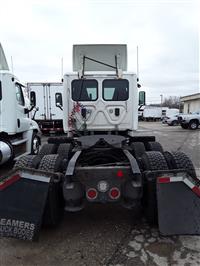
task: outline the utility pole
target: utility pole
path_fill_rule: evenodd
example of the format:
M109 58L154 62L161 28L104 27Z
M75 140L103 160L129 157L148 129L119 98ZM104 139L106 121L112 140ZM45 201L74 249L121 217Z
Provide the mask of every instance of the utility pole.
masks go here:
M163 94L160 95L161 99L161 107L162 109L163 101Z
M137 45L137 81L139 81L139 49Z

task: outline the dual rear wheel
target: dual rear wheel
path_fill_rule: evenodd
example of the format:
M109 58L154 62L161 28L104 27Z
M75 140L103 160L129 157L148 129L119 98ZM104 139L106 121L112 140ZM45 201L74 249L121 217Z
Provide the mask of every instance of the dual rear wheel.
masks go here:
M50 173L52 173L52 177L49 185L49 189L43 216L43 225L48 226L54 226L58 224L63 214L64 204L63 196L62 191L62 185L61 180L58 180L53 173L63 173L67 166L67 162L70 156L72 148L71 144L63 143L58 146L54 144L44 144L40 151L38 155L29 155L23 156L16 162L14 167L15 169L22 168L36 169ZM66 163L63 166L63 160Z
M190 159L185 153L177 151L175 152L165 152L159 142L149 142L144 145L142 142L136 142L131 144L132 153L137 160L143 175L144 186L143 187L143 197L142 201L143 205L144 213L149 224L157 224L158 220L157 206L156 187L156 177L152 178L148 177L145 173L151 171L183 169L188 172L188 173L192 178L196 179L196 175L194 165Z

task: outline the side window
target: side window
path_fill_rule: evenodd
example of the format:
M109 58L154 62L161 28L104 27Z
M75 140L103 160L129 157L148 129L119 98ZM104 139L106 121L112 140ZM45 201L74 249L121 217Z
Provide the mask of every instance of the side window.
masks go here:
M90 79L92 80L87 79L87 80L82 79L80 80L73 80L72 83L72 100L75 101L96 101L98 97L98 82L95 80Z
M61 93L56 93L55 95L55 99L56 105L58 105L63 106L62 95Z
M103 99L106 101L124 101L128 100L129 96L129 84L128 80L124 79L114 80L116 79L107 79L103 81Z
M25 104L23 93L22 88L20 84L16 83L15 85L16 91L16 97L18 104L24 106Z

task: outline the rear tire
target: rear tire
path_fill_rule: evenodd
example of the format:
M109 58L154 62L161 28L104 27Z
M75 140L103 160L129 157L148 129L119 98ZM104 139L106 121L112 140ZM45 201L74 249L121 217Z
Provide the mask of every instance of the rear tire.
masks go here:
M68 160L70 158L71 152L73 147L72 144L68 143L63 143L59 145L57 152L58 155L63 158Z
M43 218L43 225L46 226L55 226L60 222L63 215L64 206L64 202L61 183L56 180L51 180L49 187L49 189L45 208ZM61 167L62 169L62 159L58 156L60 155L45 155L42 159L39 166L39 170L41 170L49 172L58 172Z
M148 142L147 145L147 150L150 151L158 151L162 153L163 153L163 149L160 143L158 142Z
M38 166L40 162L41 158L39 156L35 155L25 155L27 156L23 156L19 158L16 162L14 166L14 169L21 168L32 168L36 169Z
M42 157L46 155L53 154L55 154L57 150L57 145L55 144L44 144L41 148L39 152L39 155Z
M176 151L178 152L173 152L171 153L173 158L172 164L173 162L173 168L176 169L185 169L188 173L189 174L195 179L197 178L194 166L192 162L188 156L185 153L181 152L180 152Z
M167 170L168 168L167 162L166 162L165 158L161 152L157 151L148 151L147 153L146 151L142 157L142 159L143 165L145 170L152 170L150 171L159 170Z
M47 155L43 156L43 157L40 162L39 167L38 169L49 172L62 172L62 166L61 168L62 162L62 161L61 157L57 154L51 154Z
M148 223L152 225L156 225L158 222L157 200L156 191L156 180L155 178L153 179L145 179L144 182L144 191L143 202L145 215ZM166 162L165 158L161 152L155 151L150 151L145 153L142 157L142 159L144 170L150 171L159 170L167 170L168 168L167 162Z
M132 144L130 145L132 153L135 158L139 158L142 157L142 156L145 152L146 151L145 148L144 144L141 142L132 142L134 143L130 143Z

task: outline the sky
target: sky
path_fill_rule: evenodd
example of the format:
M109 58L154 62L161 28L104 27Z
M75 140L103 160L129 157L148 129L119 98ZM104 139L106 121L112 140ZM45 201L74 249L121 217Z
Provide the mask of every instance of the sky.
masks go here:
M146 91L148 103L160 103L162 94L164 98L171 96L182 96L200 92L199 81L199 27L200 1L185 0L91 0L26 0L10 1L0 0L0 41L4 49L10 69L13 61L13 72L22 82L60 82L62 74L61 62L63 57L63 72L72 72L72 44L128 44L128 71L137 72L137 45L139 49L139 74L141 89Z

